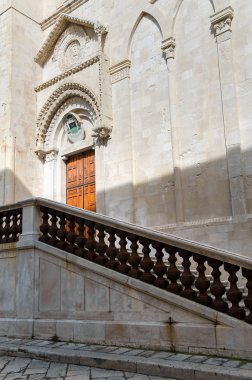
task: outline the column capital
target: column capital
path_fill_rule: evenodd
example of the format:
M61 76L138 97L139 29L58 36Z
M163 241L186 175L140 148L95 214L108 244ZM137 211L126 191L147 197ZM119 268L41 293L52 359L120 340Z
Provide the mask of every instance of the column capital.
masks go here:
M164 54L165 59L167 60L171 58L173 58L174 60L175 54L175 48L176 44L175 39L174 37L170 37L168 38L167 38L162 41L161 48Z
M217 12L211 16L210 17L211 24L214 30L216 38L217 37L223 33L227 33L230 37L232 31L231 26L232 20L234 16L234 10L230 5L222 10Z

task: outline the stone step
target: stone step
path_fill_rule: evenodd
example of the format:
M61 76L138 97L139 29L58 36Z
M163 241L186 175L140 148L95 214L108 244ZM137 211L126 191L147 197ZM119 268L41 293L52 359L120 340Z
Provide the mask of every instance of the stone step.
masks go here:
M68 342L19 339L15 339L0 337L0 356L4 355L35 359L63 363L107 369L131 372L134 379L144 379L145 377L139 375L158 376L171 380L197 380L201 379L214 380L218 379L225 380L247 380L252 379L252 361L247 361L236 359L228 359L224 357L213 357L205 355L198 355L160 351L137 349L130 347L123 347L72 343Z

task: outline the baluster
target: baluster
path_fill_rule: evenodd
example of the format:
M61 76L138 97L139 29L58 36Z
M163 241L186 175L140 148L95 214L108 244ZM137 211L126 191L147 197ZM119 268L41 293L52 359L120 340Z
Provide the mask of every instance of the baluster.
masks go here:
M77 238L75 231L75 217L72 215L67 214L66 219L67 217L67 227L68 233L67 231L66 239L69 244L66 246L65 250L70 253L74 254L77 247L75 244L76 236Z
M22 209L18 209L17 212L18 210L17 217L17 239L19 236L22 232Z
M252 324L252 270L246 268L242 268L242 274L247 280L246 286L248 290L248 294L245 298L244 296L244 302L246 307L249 311L249 314L245 317L245 321L248 323Z
M106 252L108 247L107 246L104 239L105 237L105 229L104 225L95 223L95 225L98 230L98 242L96 245L96 252L98 252L98 256L95 258L95 262L98 264L105 266L109 259L105 255Z
M106 256L107 255L109 259L107 263L106 262L106 267L110 268L111 269L115 269L119 266L119 262L116 258L117 256L118 250L115 245L116 238L115 235L115 229L111 228L112 227L107 227L106 230L107 233L109 233L109 239L108 237L109 242L109 246L106 252Z
M208 289L210 285L210 281L206 278L205 273L206 268L204 264L207 259L206 258L206 257L200 255L194 254L193 257L196 263L198 264L197 269L198 273L198 277L195 282L195 286L199 291L199 293L196 298L196 302L197 302L203 305L208 306L212 303L212 299L207 293L207 289Z
M13 210L12 212L12 216L10 224L11 224L10 229L10 235L9 242L16 242L18 240L17 233L17 222L18 214L18 210Z
M48 234L49 226L49 217L48 208L41 206L40 209L42 213L42 219L43 221L40 227L40 231L42 232L42 236L39 237L39 241L46 243L48 242L49 238Z
M128 274L130 267L127 263L129 256L130 256L126 248L127 243L126 238L126 233L122 231L119 230L115 233L120 237L119 246L120 244L120 248L118 252L117 257L120 262L116 269L119 272L124 274Z
M4 222L3 217L4 215L2 211L0 214L0 242L2 243L3 238L3 234L4 230L3 225Z
M66 241L67 230L66 229L66 217L65 213L61 212L58 212L59 222L59 228L57 232L57 237L58 235L59 240L56 244L56 247L63 250L68 246L68 243Z
M183 259L182 265L184 269L181 275L180 280L184 288L180 294L182 296L191 300L194 300L197 294L195 290L192 289L192 285L194 284L195 278L190 269L191 265L190 258L192 255L192 253L188 251L183 250L179 250L179 254Z
M97 256L96 252L95 251L96 246L95 233L95 227L94 222L88 221L85 222L85 223L88 227L88 231L87 233L88 237L86 241L85 248L87 249L87 253L85 255L85 259L92 261L94 261Z
M240 269L239 266L228 263L224 263L224 269L229 273L229 277L228 280L230 284L230 287L228 291L226 291L227 299L231 302L232 306L229 309L227 313L228 314L236 318L240 319L244 319L245 317L245 312L244 308L240 307L239 304L242 298L242 292L238 289L237 285L238 277L236 276L236 272Z
M57 215L55 210L51 209L49 209L49 214L51 215L51 219L50 220L51 224L49 227L48 232L51 236L47 243L50 245L54 246L58 243L57 234L58 230L57 223Z
M3 213L5 218L4 221L4 225L3 232L4 238L2 240L3 243L7 243L9 242L10 226L10 215L8 211L7 211Z
M85 220L82 218L76 218L76 222L78 223L78 234L76 238L75 242L78 248L76 249L75 254L80 257L85 258L85 257L88 252L85 246L87 240L85 236Z
M169 291L176 294L180 294L182 288L180 284L178 284L178 281L180 277L181 273L178 269L176 265L177 260L176 256L177 250L175 247L168 246L164 246L166 251L169 255L168 259L169 263L169 267L166 273L167 278L170 282L166 288Z
M211 258L212 259L207 259L208 263L213 269L211 274L212 274L214 280L210 287L211 294L215 297L211 305L211 308L221 312L226 312L228 308L228 304L224 301L223 301L222 297L225 292L225 286L222 284L220 279L221 273L219 269L222 264L222 262L218 260Z
M156 250L156 254L155 255L157 260L155 265L153 269L154 272L157 276L153 283L156 286L163 289L167 287L168 283L166 279L163 277L166 273L167 272L167 268L163 261L163 257L164 255L162 251L163 247L163 246L161 243L157 242L152 242L152 245L155 250Z
M128 261L131 266L130 270L128 273L129 276L139 279L141 277L142 273L143 272L139 269L139 265L142 259L141 258L138 254L137 249L138 251L138 245L137 240L138 242L138 238L136 235L128 234L128 238L131 242L130 249L131 247L131 253L129 258Z
M143 272L140 279L141 279L141 281L151 284L153 283L156 278L151 272L152 269L154 265L154 263L151 259L149 255L149 254L151 250L149 246L150 246L150 240L149 240L145 238L139 238L139 243L143 245L142 251L144 256L140 264L140 266L143 270Z

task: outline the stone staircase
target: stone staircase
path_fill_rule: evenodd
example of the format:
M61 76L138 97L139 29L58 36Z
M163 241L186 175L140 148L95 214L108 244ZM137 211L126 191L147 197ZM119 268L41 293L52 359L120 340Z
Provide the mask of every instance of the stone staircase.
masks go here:
M248 342L252 337L252 260L235 254L165 234L45 199L36 198L0 208L0 259L0 300L0 336L16 336L58 339L103 344L131 345L139 347L168 349L193 353L201 353L252 358L252 350ZM11 285L4 277L17 279Z

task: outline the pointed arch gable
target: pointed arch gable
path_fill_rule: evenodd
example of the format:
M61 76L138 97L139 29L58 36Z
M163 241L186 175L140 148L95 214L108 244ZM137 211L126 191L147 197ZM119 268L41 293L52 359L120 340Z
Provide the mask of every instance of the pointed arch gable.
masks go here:
M176 7L175 5L174 12L172 20L172 36L174 33L174 31L177 18L181 7L184 1L185 0L177 0ZM212 7L214 13L216 11L215 0L206 0L209 1Z
M133 27L132 27L127 39L128 43L127 44L127 55L129 58L130 54L130 50L133 37L138 26L143 18L146 17L150 18L155 24L158 28L163 39L164 35L165 31L164 32L165 26L164 21L162 18L160 13L154 12L148 13L150 12L142 11L135 21L134 21Z
M91 90L87 87L83 85L76 83L65 83L53 92L44 105L41 110L38 116L37 121L36 147L37 151L43 149L45 138L51 122L55 114L64 103L73 97L78 97L84 99L90 106L94 113L96 120L100 120L100 107L99 102L96 97Z

